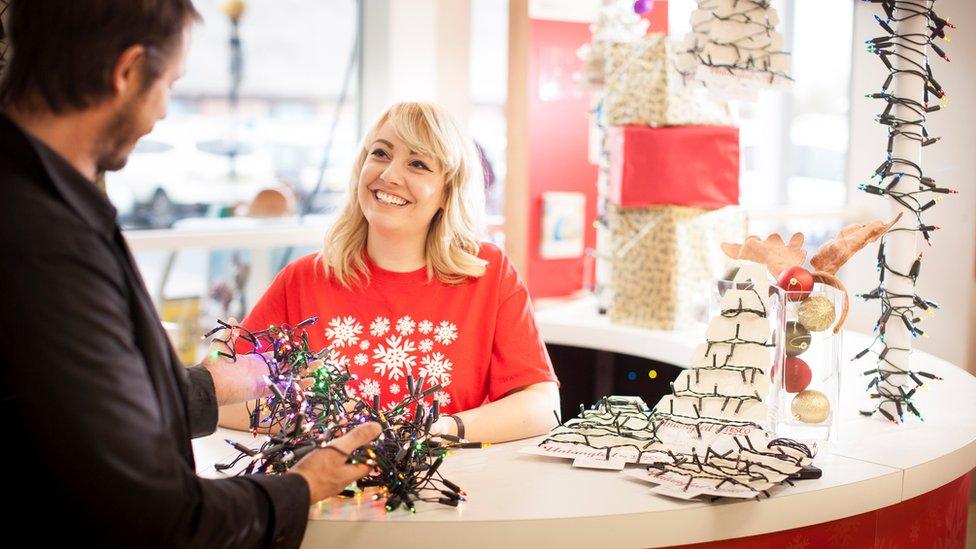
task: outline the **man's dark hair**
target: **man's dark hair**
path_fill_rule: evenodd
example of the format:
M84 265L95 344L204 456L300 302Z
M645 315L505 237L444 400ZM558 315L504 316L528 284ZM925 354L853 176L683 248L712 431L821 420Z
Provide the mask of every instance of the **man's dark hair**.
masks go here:
M27 108L44 107L56 113L84 109L112 94L111 74L118 58L129 47L140 44L146 47L143 77L145 86L154 81L162 74L166 58L182 42L185 26L201 18L190 0L10 0L6 33L8 61L0 82L0 106L21 105Z

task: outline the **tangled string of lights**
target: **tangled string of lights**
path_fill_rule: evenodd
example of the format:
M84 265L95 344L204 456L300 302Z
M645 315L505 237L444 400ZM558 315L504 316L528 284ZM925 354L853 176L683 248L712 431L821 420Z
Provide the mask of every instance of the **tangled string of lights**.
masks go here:
M255 333L223 322L203 337L223 333L228 338L216 340L227 344L228 352L213 351L234 361L239 353L229 336L231 330L238 330L240 339L248 348L243 352L261 357L269 367L266 382L271 392L268 399L256 401L250 413L250 428L254 434L271 433L257 449L227 440L240 453L232 462L216 465L218 470L229 470L245 460L247 465L236 474L283 474L311 451L324 446L357 425L372 421L381 424L382 433L374 442L351 454L347 462L369 464L373 470L356 484L359 489L376 488L374 499L386 498L386 509L390 512L402 507L414 512L417 500L453 506L464 500L465 492L438 472L449 449L480 448L486 444L465 441L449 435L431 435L431 428L439 416L439 403L431 398L441 385L427 383L424 375L417 379L407 375L407 391L401 400L384 408L378 395L367 401L351 395L345 386L353 377L346 368L328 360L329 348L314 354L309 348L306 328L318 320L314 316L295 326L279 325ZM348 488L342 495L351 496L357 491Z

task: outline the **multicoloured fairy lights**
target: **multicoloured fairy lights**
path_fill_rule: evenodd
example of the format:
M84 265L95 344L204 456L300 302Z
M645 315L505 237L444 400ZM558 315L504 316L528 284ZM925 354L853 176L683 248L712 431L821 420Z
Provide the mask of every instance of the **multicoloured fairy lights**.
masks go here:
M351 454L347 462L369 464L373 470L341 495L354 496L358 489L377 488L374 499L386 498L386 509L390 512L402 507L414 512L416 502L421 501L457 506L466 495L462 489L442 476L439 470L449 451L458 448L481 448L486 444L463 441L454 436L430 434L439 416L439 403L431 397L441 386L428 384L424 376L416 380L407 375L407 392L399 402L383 406L377 395L370 402L353 396L345 386L354 377L345 369L327 359L329 348L317 353L310 351L305 329L318 320L314 316L294 326L278 325L256 333L222 322L204 338L220 333L229 337L217 340L227 344L228 352L213 351L234 361L240 352L262 357L269 368L265 378L271 393L267 398L256 402L250 412L250 426L253 434L271 433L257 449L227 440L240 454L230 463L217 465L217 470L229 470L244 460L248 464L236 474L283 474L311 451L323 447L355 426L370 421L380 423L383 432L373 443ZM235 329L240 335L236 346L228 334Z

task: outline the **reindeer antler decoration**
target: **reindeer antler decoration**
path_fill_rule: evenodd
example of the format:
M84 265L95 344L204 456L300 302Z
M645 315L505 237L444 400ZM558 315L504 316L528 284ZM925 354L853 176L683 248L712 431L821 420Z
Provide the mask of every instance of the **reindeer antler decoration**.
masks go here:
M821 246L812 257L810 261L815 269L811 274L815 281L837 288L844 294L843 308L833 331L838 333L846 320L849 310L849 295L846 288L836 275L840 268L857 252L886 233L900 218L901 213L890 222L874 221L869 223L849 225L841 230L838 235ZM790 267L802 265L806 257L806 251L802 249L804 238L803 233L795 233L787 244L778 234L773 234L763 240L756 236L748 236L742 244L722 243L721 248L731 259L743 259L766 265L767 269L777 280L781 273Z

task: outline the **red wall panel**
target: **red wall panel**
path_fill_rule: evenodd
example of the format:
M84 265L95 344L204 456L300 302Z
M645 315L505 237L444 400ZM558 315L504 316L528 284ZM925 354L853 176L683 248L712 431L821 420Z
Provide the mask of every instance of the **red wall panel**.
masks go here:
M545 260L540 257L542 194L547 191L581 192L586 196L585 247L595 247L596 189L597 168L587 161L588 133L587 113L592 100L581 84L573 79L573 74L580 69L581 65L574 52L591 38L587 23L541 20L530 20L530 57L528 85L528 138L529 146L528 187L529 213L526 281L532 297L546 297L567 295L583 287L584 258ZM645 17L651 21L649 32L667 32L667 2L659 0Z
M586 195L585 247L595 246L595 233L591 226L596 216L596 186L597 168L587 162L588 128L586 114L589 108L589 97L571 75L580 69L581 63L575 56L575 50L590 39L588 24L582 23L541 20L532 20L530 24L529 111L529 159L528 163L530 220L528 228L528 288L533 297L568 295L582 286L583 259L544 260L540 256L542 194L547 191L577 191Z

